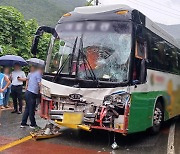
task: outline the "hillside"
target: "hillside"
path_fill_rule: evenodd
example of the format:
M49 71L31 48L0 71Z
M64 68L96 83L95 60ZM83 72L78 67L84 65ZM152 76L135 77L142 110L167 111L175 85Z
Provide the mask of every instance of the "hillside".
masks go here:
M180 40L180 24L174 25L167 25L159 24L159 26L163 28L163 29L169 33L176 39Z
M39 24L40 25L47 25L54 26L61 16L65 13L71 11L76 7L79 6L83 6L86 4L86 0L0 0L0 5L3 5L12 6L16 8L21 12L22 12L25 18L26 19L36 18Z

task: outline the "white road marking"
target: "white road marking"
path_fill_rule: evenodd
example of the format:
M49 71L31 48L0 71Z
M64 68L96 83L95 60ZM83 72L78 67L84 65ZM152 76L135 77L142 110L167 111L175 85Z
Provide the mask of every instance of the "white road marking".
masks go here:
M175 134L175 123L172 125L171 125L168 138L168 143L167 154L175 154L174 142Z

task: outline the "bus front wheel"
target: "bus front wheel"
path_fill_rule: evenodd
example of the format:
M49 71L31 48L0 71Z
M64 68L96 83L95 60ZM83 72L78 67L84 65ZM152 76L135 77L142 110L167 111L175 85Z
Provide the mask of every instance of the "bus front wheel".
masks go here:
M153 119L152 118L153 124L153 125L150 130L150 133L153 134L157 134L160 130L163 120L163 108L161 102L160 101L156 103L154 110Z

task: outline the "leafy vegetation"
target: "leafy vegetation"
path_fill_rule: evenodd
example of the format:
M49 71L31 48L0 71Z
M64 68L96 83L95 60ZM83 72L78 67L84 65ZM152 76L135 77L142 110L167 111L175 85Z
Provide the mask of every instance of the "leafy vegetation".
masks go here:
M28 48L27 50L28 44L28 33L23 15L18 11L14 8L10 7L0 7L0 43L2 44L3 52L4 50L3 54L7 54L11 53L12 54L23 56L28 54Z
M0 55L12 54L21 56L26 59L30 58L32 56L30 52L30 50L33 38L36 30L38 26L37 21L33 19L31 19L27 21L25 20L23 15L16 9L12 7L6 7L0 6L0 46L2 47L3 51ZM42 40L40 41L39 48L39 54L36 56L42 59L45 59L46 53L45 55L45 51L47 51L49 39L51 37L48 35L44 35Z

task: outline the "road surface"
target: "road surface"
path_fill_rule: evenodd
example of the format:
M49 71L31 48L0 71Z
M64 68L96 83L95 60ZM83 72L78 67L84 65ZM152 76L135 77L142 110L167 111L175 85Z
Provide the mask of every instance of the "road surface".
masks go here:
M2 126L0 126L0 153L5 154L33 154L44 154L48 153L57 154L93 154L97 153L125 154L180 154L180 118L176 118L165 123L159 134L154 136L149 135L145 132L129 135L125 137L120 134L116 134L116 141L120 148L116 150L111 150L111 144L113 143L114 133L110 133L105 131L99 131L87 132L68 129L63 129L62 133L59 137L37 141L27 139L31 130L30 128L21 129L20 126L22 115L10 114L11 110L7 110L3 111L1 120ZM41 119L37 115L37 121L38 125L43 127L45 125L45 121ZM17 143L16 139L17 140L21 138L23 138L22 143ZM6 146L5 150L2 149Z

